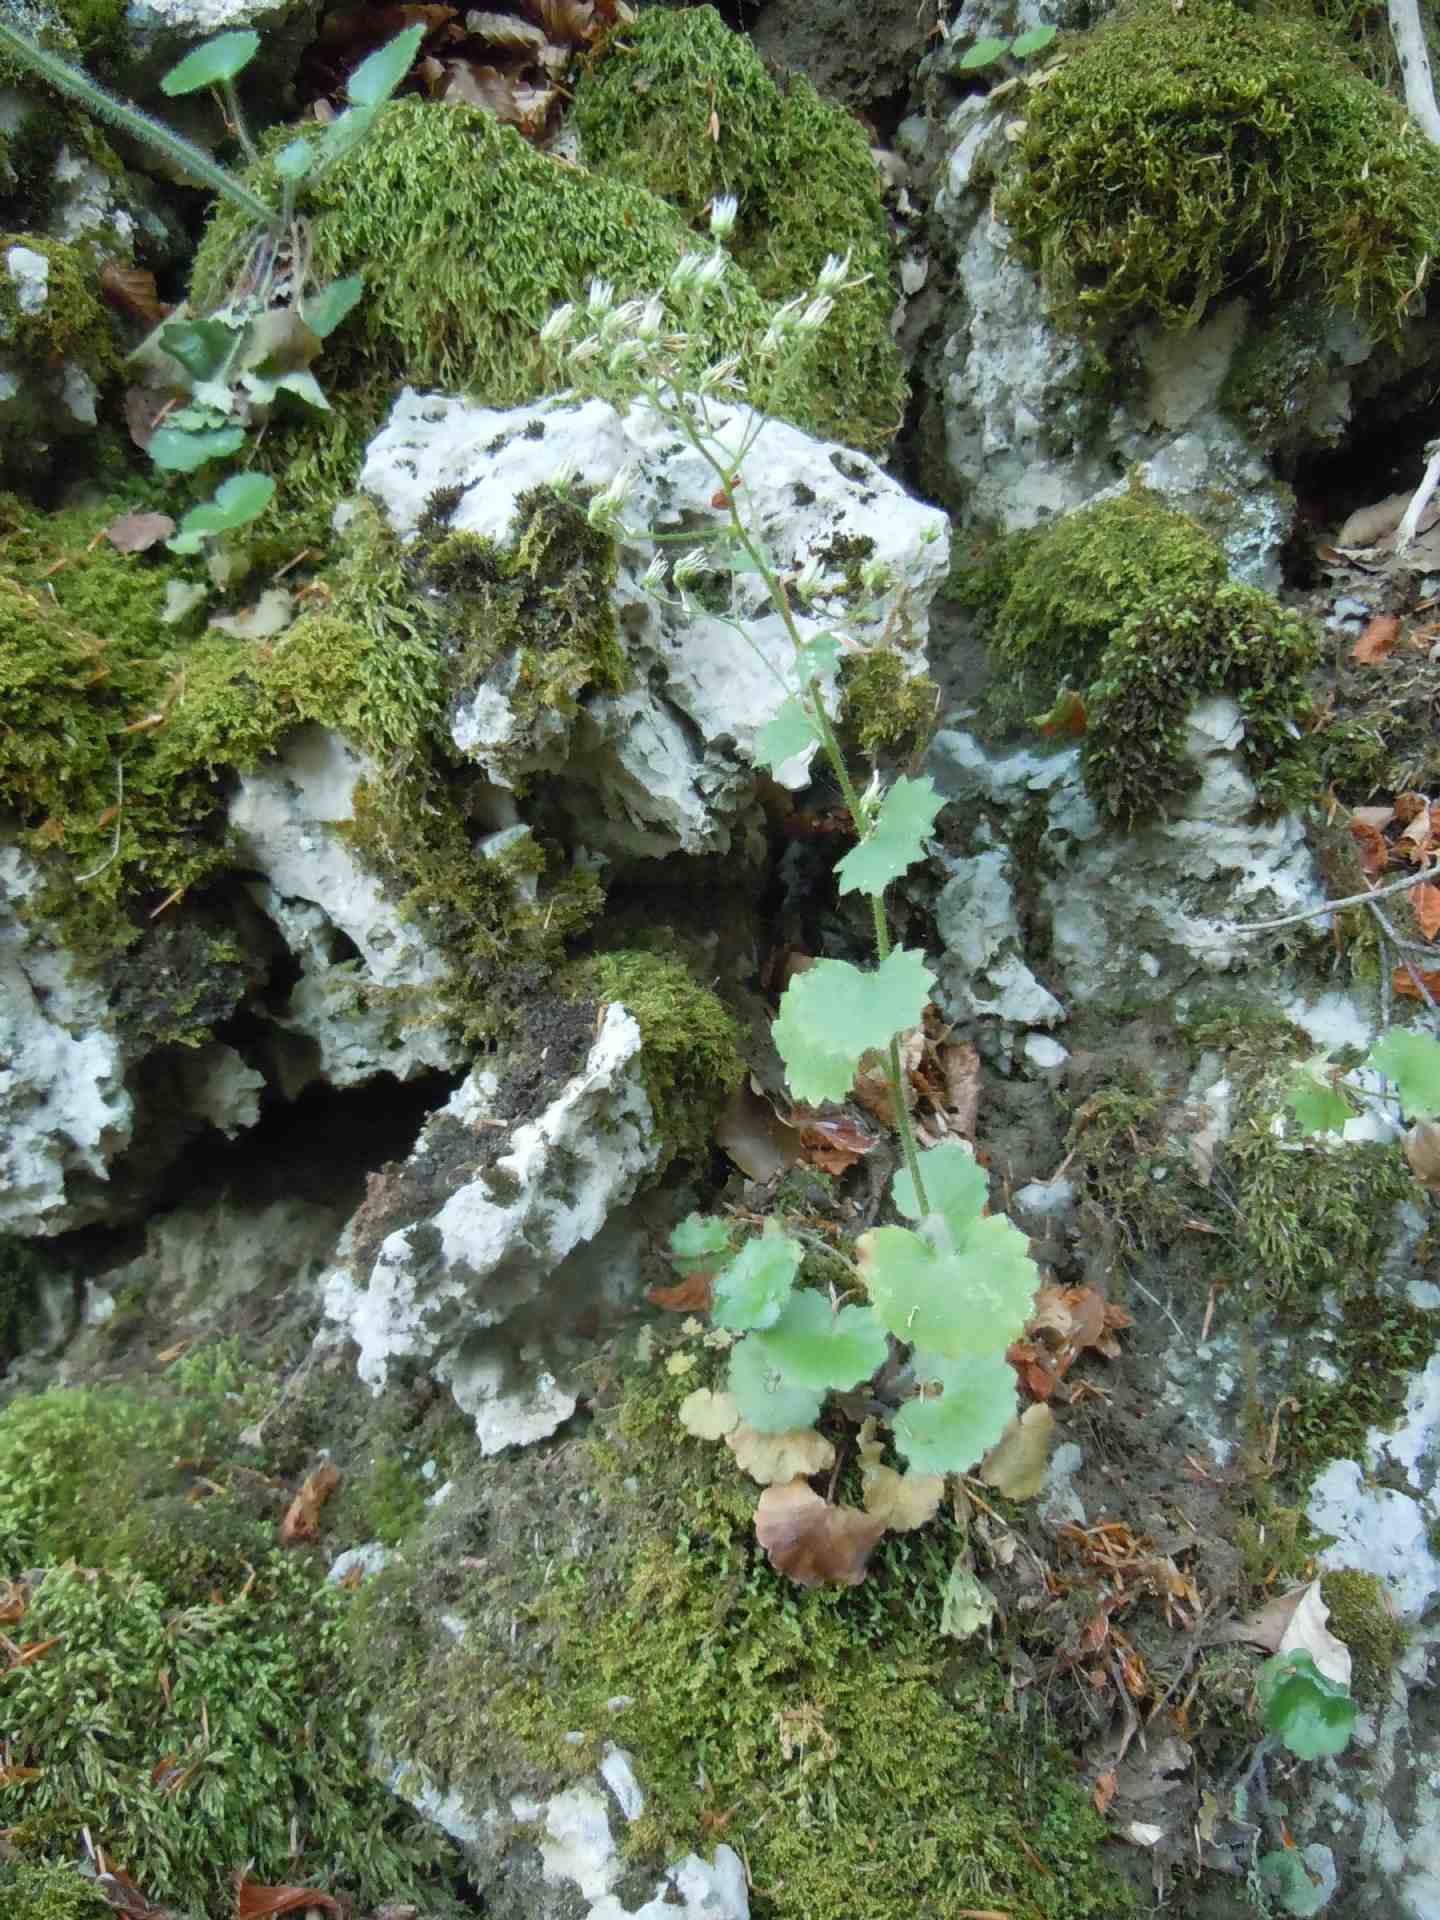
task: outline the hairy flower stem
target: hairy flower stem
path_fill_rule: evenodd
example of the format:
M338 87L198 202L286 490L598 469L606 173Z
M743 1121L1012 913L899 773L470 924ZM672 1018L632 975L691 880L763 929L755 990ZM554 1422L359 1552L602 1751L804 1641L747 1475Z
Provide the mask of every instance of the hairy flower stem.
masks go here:
M684 405L665 409L720 481L733 535L757 570L798 654L804 643L784 585L741 516L736 504L733 469L717 457ZM852 779L817 680L810 679L802 693L820 737L822 748L858 831L863 832L866 822L862 801ZM890 1043L885 1067L904 1160L914 1186L916 1203L922 1214L928 1212L928 1203L906 1098L898 1035ZM871 902L877 958L882 965L892 949L882 900L876 896ZM656 393L651 403L661 404Z
M257 225L270 232L279 227L282 216L198 146L126 101L114 98L83 72L42 47L15 28L0 21L0 45L54 88L161 154L186 173L244 210Z

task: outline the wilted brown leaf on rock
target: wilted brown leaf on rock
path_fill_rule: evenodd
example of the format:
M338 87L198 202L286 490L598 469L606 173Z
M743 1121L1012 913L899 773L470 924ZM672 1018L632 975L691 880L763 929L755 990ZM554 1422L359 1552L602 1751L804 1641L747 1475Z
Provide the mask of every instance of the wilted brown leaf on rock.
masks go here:
M797 1128L784 1120L751 1076L736 1086L715 1128L715 1141L749 1179L765 1184L802 1160Z
M331 1894L293 1886L264 1886L242 1877L238 1881L236 1920L267 1920L271 1917L316 1909L344 1918L348 1911L346 1904Z
M1349 828L1364 876L1368 879L1374 879L1384 872L1389 860L1389 848L1381 832L1376 827L1356 817L1351 817Z
M786 1484L771 1486L761 1496L756 1509L756 1535L773 1568L804 1588L830 1584L854 1586L864 1579L869 1556L885 1531L885 1522L855 1509L828 1505L801 1477Z
M1398 617L1392 614L1376 614L1370 620L1351 651L1351 659L1358 664L1377 664L1389 657L1399 636L1401 623Z
M799 1140L806 1159L822 1171L838 1176L846 1171L878 1144L877 1139L845 1116L825 1117L799 1114Z
M1030 1407L1016 1420L1012 1421L1001 1438L985 1457L979 1472L982 1482L1010 1499L1021 1501L1035 1499L1044 1484L1055 1434L1054 1417L1048 1405L1041 1403Z
M1430 1190L1440 1192L1440 1123L1430 1120L1418 1122L1409 1129L1403 1141L1407 1161L1417 1180Z
M117 262L109 262L100 269L99 282L101 293L108 303L152 329L160 325L171 311L170 306L160 300L154 273L145 269L123 266Z
M281 1523L280 1536L283 1544L295 1544L315 1538L318 1534L320 1525L320 1510L340 1484L342 1475L332 1462L324 1462L306 1478Z
M678 1282L668 1286L655 1285L646 1289L646 1299L652 1305L670 1312L693 1313L708 1312L713 1302L714 1278L709 1272L700 1271L689 1274Z
M1414 912L1419 929L1426 940L1434 940L1440 931L1440 885L1427 881L1418 883L1410 889L1407 896Z

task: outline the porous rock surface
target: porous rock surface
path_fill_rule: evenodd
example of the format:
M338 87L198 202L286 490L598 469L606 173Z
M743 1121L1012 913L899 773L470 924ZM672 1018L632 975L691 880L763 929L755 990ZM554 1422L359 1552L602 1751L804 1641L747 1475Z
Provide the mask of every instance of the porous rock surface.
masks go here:
M575 1409L576 1397L546 1364L546 1341L565 1320L567 1259L596 1238L658 1163L663 1150L640 1074L640 1029L620 1005L610 1005L582 1065L531 1120L509 1125L497 1112L498 1078L490 1071L475 1071L425 1127L405 1167L372 1178L372 1194L345 1233L338 1263L324 1281L326 1315L357 1346L359 1375L375 1392L384 1388L397 1361L415 1361L449 1386L459 1407L472 1419L484 1452L534 1441L552 1433Z
M588 847L617 855L725 852L755 799L757 739L790 691L794 645L761 589L739 578L735 614L744 621L749 644L717 613L660 602L639 588L653 545L641 536L622 548L614 599L631 675L625 692L589 699L565 765L565 789L559 796ZM626 525L665 532L723 525L713 470L659 416L639 404L623 415L602 401L551 400L503 413L407 389L367 453L360 484L379 500L394 530L411 533L437 489L464 489L449 529L500 538L509 533L521 493L568 473L575 488L602 489L627 471ZM839 541L867 541L873 558L890 566L896 583L861 638L879 640L889 612L903 595L918 671L931 598L945 573L948 547L946 517L914 500L865 456L824 444L779 421L763 425L745 465L746 517L764 536L781 571L795 570ZM455 745L502 787L523 773L552 771L556 745L541 729L517 761L509 693L514 664L504 660L458 703L451 723ZM716 408L713 415L726 441L739 443L751 420L743 408ZM824 597L796 620L806 639L827 629ZM813 754L803 754L779 770L783 785L802 786Z

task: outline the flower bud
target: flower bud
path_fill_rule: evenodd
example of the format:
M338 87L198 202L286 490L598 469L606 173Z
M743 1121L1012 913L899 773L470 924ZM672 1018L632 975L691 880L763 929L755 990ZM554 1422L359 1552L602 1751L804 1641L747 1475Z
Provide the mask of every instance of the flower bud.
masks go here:
M725 195L716 198L712 204L710 219L710 230L713 237L718 241L722 242L727 239L733 230L738 210L738 203L735 196Z
M575 319L575 309L572 303L566 303L553 310L540 332L541 344L548 346L557 344L565 337Z
M596 317L606 314L614 304L614 288L612 284L595 277L590 284L587 304L589 313Z

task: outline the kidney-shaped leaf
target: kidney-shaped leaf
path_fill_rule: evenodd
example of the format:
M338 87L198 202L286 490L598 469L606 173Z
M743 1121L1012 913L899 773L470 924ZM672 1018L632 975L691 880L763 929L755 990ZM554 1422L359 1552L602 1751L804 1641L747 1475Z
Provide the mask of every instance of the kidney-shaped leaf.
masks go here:
M249 63L259 49L261 37L253 31L244 30L225 33L209 40L194 50L163 76L160 85L167 96L175 97L233 80Z
M945 803L929 777L916 779L900 775L885 795L876 818L867 836L837 863L840 892L858 890L874 896L882 896L888 885L922 857L925 841L933 830L935 819Z
M1337 1754L1347 1746L1358 1710L1349 1690L1324 1676L1309 1653L1299 1650L1274 1656L1261 1667L1256 1687L1266 1730L1278 1734L1290 1751L1304 1761Z
M976 1355L962 1360L928 1359L916 1367L927 1386L940 1385L940 1395L914 1398L902 1407L892 1423L895 1444L906 1457L913 1473L934 1474L970 1471L1002 1436L1014 1415L1016 1402L1015 1375L1002 1354Z
M1028 1254L1028 1243L1006 1218L999 1216L976 1220L954 1251L941 1252L908 1228L877 1228L861 1237L856 1248L872 1304L881 1321L895 1336L934 1353L953 1358L1002 1352L1024 1329L1037 1283L1037 1271Z
M799 1243L779 1233L768 1232L748 1243L734 1259L716 1275L712 1312L716 1324L735 1332L772 1327L778 1319L791 1295L794 1278L800 1266L803 1251Z
M818 1416L823 1398L821 1391L789 1385L752 1334L738 1343L731 1355L727 1385L743 1419L759 1433L776 1434L810 1426Z
M810 1288L792 1293L772 1325L753 1336L760 1350L788 1383L820 1392L848 1389L869 1378L884 1362L888 1350L885 1333L868 1307L852 1306L834 1310L824 1295Z
M988 1199L988 1177L971 1152L959 1142L949 1141L921 1153L918 1157L927 1206L921 1209L909 1170L903 1168L894 1179L892 1193L897 1209L909 1219L919 1221L926 1212L943 1216L954 1242L962 1239L972 1223L981 1217Z
M896 948L876 970L865 972L845 961L822 959L789 981L772 1031L794 1096L805 1104L844 1099L852 1087L861 1057L871 1049L887 1047L893 1036L918 1026L934 978L919 951Z

